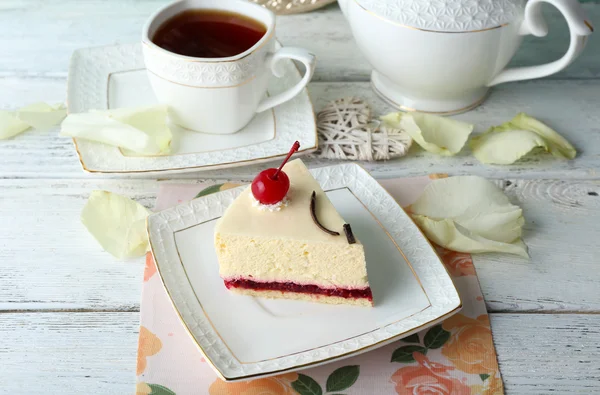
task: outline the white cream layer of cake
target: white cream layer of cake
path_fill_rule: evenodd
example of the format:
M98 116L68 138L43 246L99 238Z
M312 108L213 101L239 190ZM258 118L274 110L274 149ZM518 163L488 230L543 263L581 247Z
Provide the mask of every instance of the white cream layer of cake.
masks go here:
M289 202L288 206L274 212L260 210L252 206L251 191L250 186L233 202L216 224L215 235L215 245L220 267L220 276L225 279L235 279L244 278L259 282L293 282L299 284L310 284L325 288L363 289L368 287L367 275L363 247L358 240L356 244L349 244L343 230L345 222L335 209L318 183L299 159L288 163L283 169L290 179ZM316 214L320 223L328 229L339 232L339 236L330 235L319 229L311 218L310 209L311 193L316 191Z

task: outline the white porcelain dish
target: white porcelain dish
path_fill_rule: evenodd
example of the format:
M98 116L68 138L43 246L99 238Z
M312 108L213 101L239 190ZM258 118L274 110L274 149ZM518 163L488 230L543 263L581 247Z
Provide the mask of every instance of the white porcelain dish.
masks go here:
M306 89L293 99L271 110L259 114L240 132L230 135L216 135L197 133L172 125L174 137L171 155L164 156L127 156L120 149L107 145L74 138L75 145L82 167L86 172L127 174L146 173L166 174L232 167L265 162L284 157L296 139L301 145L301 155L317 150L316 122L311 102ZM151 105L157 102L147 77L140 44L130 44L77 50L73 55L70 64L67 95L69 113L80 113L95 109L100 110ZM280 62L284 70L283 78L272 78L268 88L268 95L274 95L295 85L303 78L291 60L285 60Z
M437 1L425 0L337 0L350 25L357 46L372 66L371 84L375 92L391 105L405 111L421 111L446 115L467 111L481 104L487 96L490 87L506 82L546 77L562 70L572 63L581 53L593 28L578 0L452 0ZM554 5L565 17L570 33L570 45L564 56L556 61L536 66L506 68L526 35L547 36L548 30L541 8L546 3Z
M148 220L148 232L158 271L175 308L197 345L220 377L226 380L245 380L321 364L358 354L384 345L440 322L460 309L461 302L456 289L444 266L427 240L405 212L377 181L358 165L347 164L311 170L343 217L352 224L354 232L364 245L370 284L374 295L375 307L334 306L300 301L263 299L233 294L226 289L218 273L218 263L213 244L215 222L245 187L241 187L205 196L150 216Z

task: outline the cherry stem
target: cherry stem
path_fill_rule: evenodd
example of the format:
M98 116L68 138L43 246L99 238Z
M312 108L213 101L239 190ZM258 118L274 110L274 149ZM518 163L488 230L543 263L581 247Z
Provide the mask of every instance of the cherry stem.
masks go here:
M288 161L293 154L300 148L300 144L297 140L293 145L291 149L286 157L280 166L274 174L273 174L272 178L273 180L277 180L277 178L280 172L284 166Z

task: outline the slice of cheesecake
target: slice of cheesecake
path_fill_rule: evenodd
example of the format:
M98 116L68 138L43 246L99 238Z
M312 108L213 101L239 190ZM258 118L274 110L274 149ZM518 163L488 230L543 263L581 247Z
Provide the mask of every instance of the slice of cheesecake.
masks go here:
M351 230L300 159L288 163L283 168L289 179L289 188L286 198L279 205L262 205L254 197L250 186L228 207L223 216L217 222L215 232L215 245L220 267L220 274L229 290L242 294L273 298L286 298L336 304L346 304L372 306L372 294L368 282L363 245L354 238ZM314 205L311 211L311 198Z

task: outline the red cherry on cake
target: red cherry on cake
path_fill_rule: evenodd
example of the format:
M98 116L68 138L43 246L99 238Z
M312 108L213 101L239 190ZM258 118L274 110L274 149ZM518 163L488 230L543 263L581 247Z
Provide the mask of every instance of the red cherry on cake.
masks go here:
M262 171L254 180L252 184L252 192L256 200L258 200L261 204L270 205L278 203L284 199L289 189L289 179L285 172L280 171L275 178L275 174L279 171L275 168L269 168L269 169Z
M269 168L259 173L252 183L251 188L252 193L255 199L262 204L267 205L272 205L282 201L285 197L289 189L290 184L289 179L285 172L281 171L294 152L298 151L300 145L297 140L293 145L290 151L282 163L279 168Z

